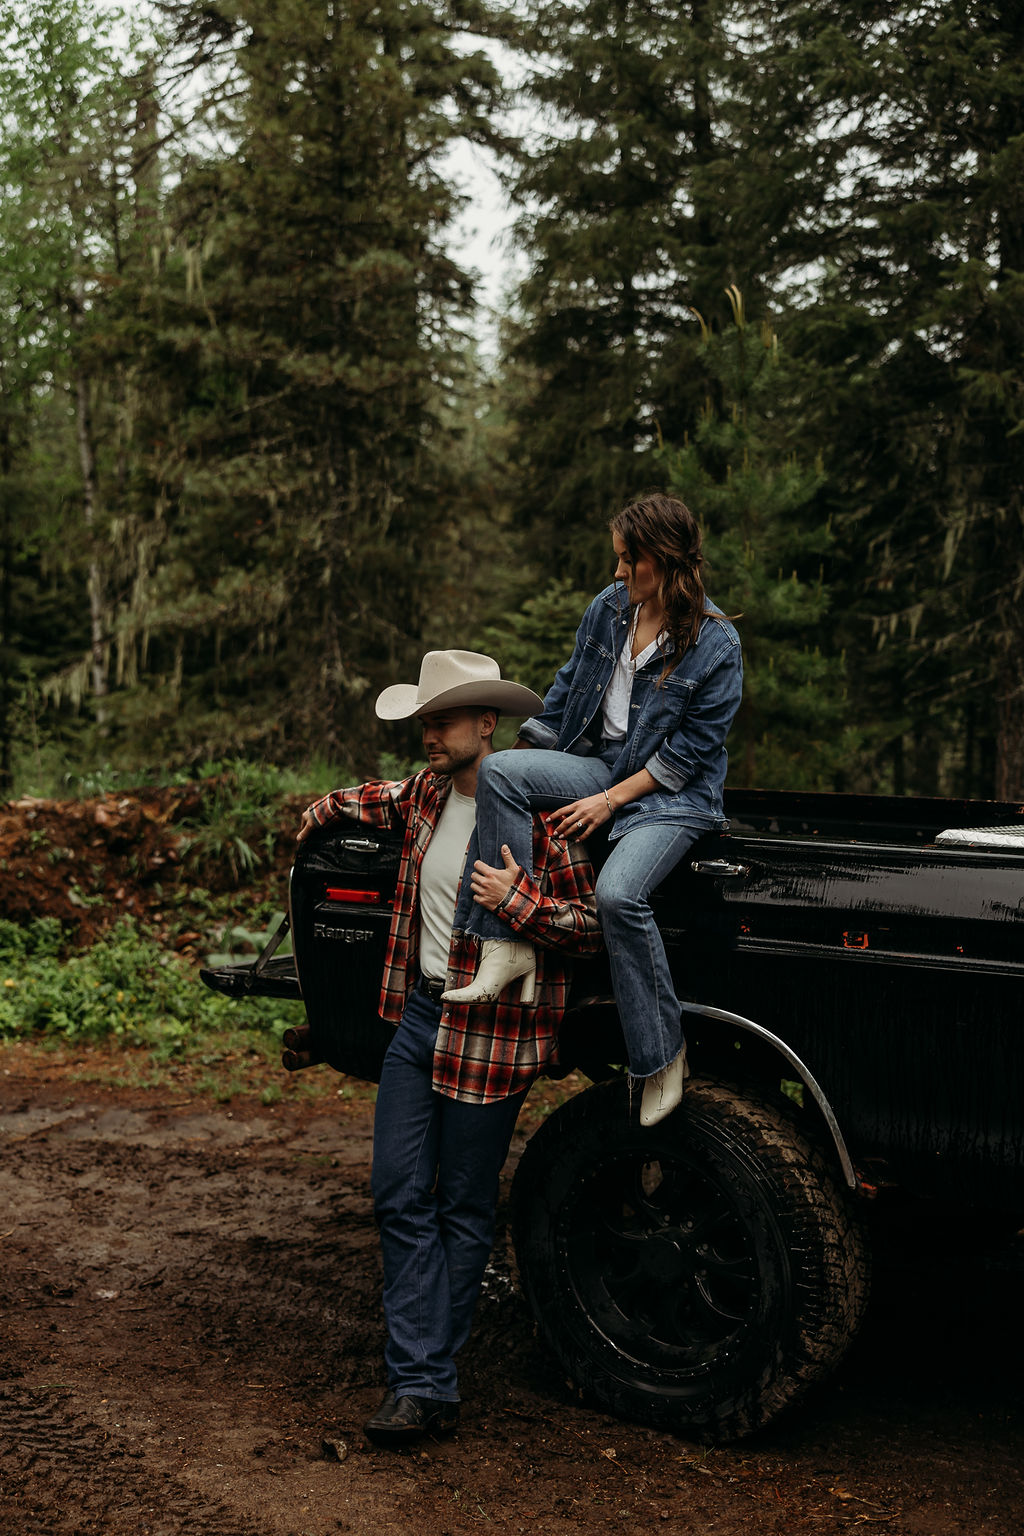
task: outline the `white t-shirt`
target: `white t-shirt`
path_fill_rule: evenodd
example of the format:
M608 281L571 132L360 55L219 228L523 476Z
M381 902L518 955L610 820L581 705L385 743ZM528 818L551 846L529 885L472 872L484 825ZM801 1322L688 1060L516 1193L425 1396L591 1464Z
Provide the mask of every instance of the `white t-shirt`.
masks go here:
M634 658L632 652L640 611L640 606L635 612L626 641L623 645L605 692L602 710L603 718L602 735L605 740L620 741L627 735L631 692L636 671L656 655L661 642L665 637L664 631Z
M475 826L476 798L459 793L453 786L423 858L419 878L420 929L419 963L422 974L430 980L444 980L447 974L454 911L468 843Z

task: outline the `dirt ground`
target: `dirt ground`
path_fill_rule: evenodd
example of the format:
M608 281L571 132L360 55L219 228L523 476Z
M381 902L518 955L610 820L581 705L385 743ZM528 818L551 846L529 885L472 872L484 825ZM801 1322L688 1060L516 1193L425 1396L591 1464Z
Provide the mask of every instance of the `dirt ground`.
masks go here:
M1022 1378L1024 1241L966 1232L950 1212L919 1220L879 1200L874 1297L865 1330L834 1381L753 1441L714 1450L611 1418L578 1402L533 1337L503 1228L462 1370L463 1425L456 1437L401 1455L370 1448L359 1428L381 1395L379 1265L369 1190L371 1094L328 1072L277 1076L283 1098L262 1104L266 1067L251 1066L251 1090L220 1104L186 1068L157 1089L108 1086L140 1075L107 1050L11 1045L0 1052L0 1536L377 1536L436 1536L472 1530L563 1536L662 1529L685 1536L816 1536L862 1529L883 1536L1016 1536L1024 1531L1024 1387ZM210 785L75 802L25 801L0 807L0 910L8 917L59 916L71 942L88 943L124 913L144 920L167 944L195 957L208 941L188 894L198 884L240 910L282 892L300 806L283 806L270 861L240 883L229 866L190 868L189 837ZM524 1135L538 1122L533 1096L520 1122Z
M113 1089L96 1082L96 1053L49 1052L22 1045L0 1049L0 1527L9 1536L321 1536L337 1532L430 1536L467 1531L574 1533L671 1531L726 1536L803 1536L864 1530L883 1536L1011 1536L1024 1530L1024 1410L1021 1240L967 1240L937 1215L911 1238L901 1219L879 1235L875 1297L865 1330L835 1381L754 1441L714 1450L611 1418L575 1401L535 1341L502 1236L463 1366L464 1423L456 1437L402 1454L370 1448L359 1428L380 1395L379 1267L368 1185L372 1104L337 1077L317 1097L289 1078L282 1101L263 1106L257 1092L220 1105L184 1085L163 1090Z

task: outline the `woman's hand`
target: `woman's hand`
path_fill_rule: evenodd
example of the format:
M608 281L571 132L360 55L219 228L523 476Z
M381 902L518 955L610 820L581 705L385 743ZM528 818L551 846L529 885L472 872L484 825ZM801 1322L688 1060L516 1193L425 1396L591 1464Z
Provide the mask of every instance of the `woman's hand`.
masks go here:
M480 859L475 862L470 880L474 900L480 905L491 911L495 910L510 890L521 869L512 856L508 845L503 845L501 850L504 868L490 866Z
M553 829L556 835L564 839L582 839L611 819L612 811L605 791L576 800L552 813Z
M318 825L311 808L307 808L303 813L299 830L297 834L297 842L300 843L304 842Z

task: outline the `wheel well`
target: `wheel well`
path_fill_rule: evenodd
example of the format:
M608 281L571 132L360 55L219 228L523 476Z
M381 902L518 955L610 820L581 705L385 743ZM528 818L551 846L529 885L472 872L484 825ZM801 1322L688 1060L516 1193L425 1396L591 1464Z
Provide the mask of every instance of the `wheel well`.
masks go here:
M852 1190L861 1187L833 1109L809 1069L784 1041L750 1019L702 1004L683 1003L684 1023L690 1069L696 1073L722 1078L738 1085L753 1084L777 1097L784 1094L798 1111L800 1119L835 1156L842 1178ZM561 1070L566 1073L576 1067L596 1083L627 1071L625 1047L614 999L604 996L583 999L566 1014L560 1037Z

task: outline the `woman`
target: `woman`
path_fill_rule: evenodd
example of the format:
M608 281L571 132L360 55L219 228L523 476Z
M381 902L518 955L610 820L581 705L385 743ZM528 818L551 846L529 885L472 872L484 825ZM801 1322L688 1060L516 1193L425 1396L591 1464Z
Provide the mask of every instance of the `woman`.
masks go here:
M556 807L555 834L580 839L610 821L610 853L597 882L597 902L633 1076L644 1081L640 1121L651 1126L677 1107L687 1069L680 1006L648 897L702 833L725 826L722 795L727 765L725 739L741 699L742 663L737 632L703 592L700 530L690 511L675 497L654 493L629 505L610 522L616 564L614 582L594 599L583 617L572 656L557 674L540 715L525 722L514 750L493 755L481 766L477 789L477 828L480 856L470 880L479 906L467 927L483 941L477 976L469 986L444 994L451 1001L488 1001L521 975L525 1000L533 987L533 946L508 940L508 925L493 912L492 868L514 863L531 870L532 811Z

